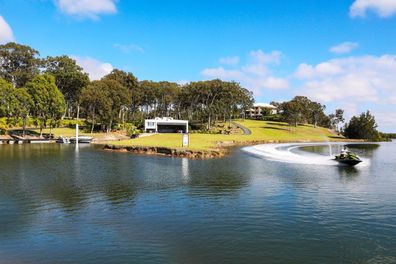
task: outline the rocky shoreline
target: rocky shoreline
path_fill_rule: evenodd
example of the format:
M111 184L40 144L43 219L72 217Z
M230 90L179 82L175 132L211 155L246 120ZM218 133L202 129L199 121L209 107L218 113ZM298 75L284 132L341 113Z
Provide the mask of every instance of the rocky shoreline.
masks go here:
M155 147L133 146L118 146L106 144L104 147L105 150L120 152L125 152L137 154L152 155L157 155L170 157L174 157L194 159L205 159L220 158L225 156L229 153L229 149L223 148L216 150L202 150L180 149L175 149L163 147Z

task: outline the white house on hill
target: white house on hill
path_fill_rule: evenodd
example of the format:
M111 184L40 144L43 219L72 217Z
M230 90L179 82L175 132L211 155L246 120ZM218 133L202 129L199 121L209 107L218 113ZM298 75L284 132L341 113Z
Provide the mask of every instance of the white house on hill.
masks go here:
M268 113L272 115L279 113L277 107L270 104L264 103L255 103L252 108L246 111L246 115L251 118L259 118L263 116L263 114L270 112Z
M188 121L186 120L173 120L175 119L169 117L159 118L158 117L154 119L146 119L145 122L145 132L148 133L188 133Z

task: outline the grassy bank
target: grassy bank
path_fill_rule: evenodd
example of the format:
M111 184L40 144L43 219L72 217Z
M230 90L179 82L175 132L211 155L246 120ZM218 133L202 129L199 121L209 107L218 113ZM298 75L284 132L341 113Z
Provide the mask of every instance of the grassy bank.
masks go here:
M238 123L252 131L251 135L244 135L240 134L232 135L208 134L190 134L190 146L186 149L200 151L217 150L224 146L231 145L246 145L255 143L276 142L285 142L318 141L334 141L344 139L323 128L315 128L309 125L304 125L296 127L291 127L287 124L278 122L271 122L251 120L237 120ZM116 146L135 147L161 147L173 149L182 149L182 135L178 134L157 134L151 136L119 141L111 141L106 143Z
M71 137L75 136L76 133L74 128L68 128L64 127L62 128L58 128L48 129L50 128L43 129L43 133L46 134L50 134L50 131L54 136L56 138L62 136L67 137ZM79 135L90 135L82 131L79 131ZM37 128L33 128L35 129L28 129L34 131L35 131L39 133L41 131Z

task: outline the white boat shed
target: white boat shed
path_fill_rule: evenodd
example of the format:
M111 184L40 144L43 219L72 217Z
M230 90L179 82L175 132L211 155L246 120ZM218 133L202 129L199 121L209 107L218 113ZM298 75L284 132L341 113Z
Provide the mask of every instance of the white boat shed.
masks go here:
M148 133L188 133L188 121L186 120L176 120L172 118L169 117L159 118L158 117L154 119L146 119L145 122L145 132Z

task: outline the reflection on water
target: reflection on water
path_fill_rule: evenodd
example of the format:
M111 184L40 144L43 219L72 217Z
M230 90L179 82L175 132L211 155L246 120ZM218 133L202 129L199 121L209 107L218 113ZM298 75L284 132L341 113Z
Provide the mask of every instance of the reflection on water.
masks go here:
M189 175L190 175L189 170L189 159L185 158L182 158L181 161L181 165L182 175L183 183L188 184L190 180Z
M380 145L378 144L370 143L366 143L368 144L347 144L347 147L358 154L358 155L362 155L366 157L372 158L375 154L378 149L379 149Z
M358 177L360 173L359 169L355 167L344 166L340 166L338 167L340 178L341 180L345 182L353 181L357 180L356 177Z
M348 145L351 149L370 161L370 165L354 168L313 164L299 164L276 162L250 156L238 150L230 157L213 160L195 160L140 156L102 151L93 147L80 145L77 152L74 146L60 145L30 145L0 146L0 262L17 263L394 263L396 258L396 221L396 192L396 160L394 143L384 143L379 145ZM296 154L326 155L328 145L293 149Z

